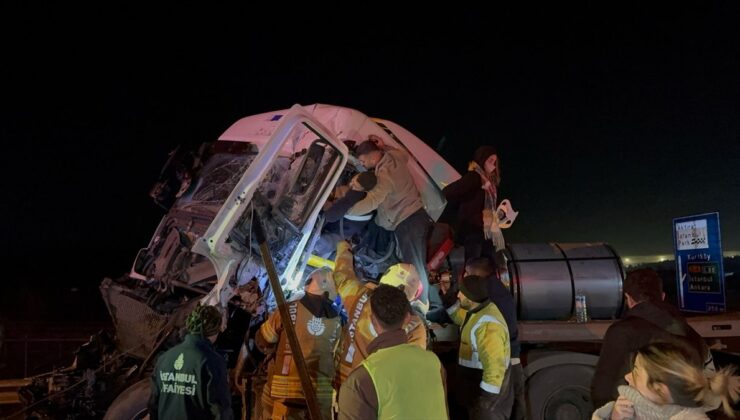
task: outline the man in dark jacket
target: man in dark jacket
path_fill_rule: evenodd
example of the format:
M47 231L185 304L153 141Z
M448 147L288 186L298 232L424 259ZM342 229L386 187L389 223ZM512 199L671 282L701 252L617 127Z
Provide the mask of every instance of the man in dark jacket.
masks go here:
M373 172L361 172L353 177L349 184L348 189L344 195L327 206L323 213L327 223L334 223L340 221L354 204L362 200L367 196L367 192L373 189L377 183L377 178Z
M689 325L675 308L663 301L665 295L662 289L662 280L653 269L640 269L630 272L624 283L624 294L627 302L628 310L624 317L610 326L605 335L591 388L591 396L594 407L600 407L610 401L616 400L618 396L617 387L626 383L623 376L631 370L634 355L639 348L654 342L669 342L683 347L693 354L697 364L707 363L712 364L711 355L701 337Z
M347 186L340 186L336 190L345 189L344 194L337 198L333 201L329 201L324 205L323 214L326 223L322 231L321 236L314 249L313 253L325 258L330 258L333 254L339 241L347 239L356 240L352 237L361 240L365 235L366 228L373 218L373 213L356 216L346 215L349 209L367 196L367 192L373 189L377 183L377 178L373 172L362 172L355 175Z
M225 359L217 353L213 345L221 329L222 318L219 310L214 306L203 306L198 304L186 320L188 333L183 342L162 354L157 361L152 377L152 384L149 405L149 415L151 419L233 419L229 386Z

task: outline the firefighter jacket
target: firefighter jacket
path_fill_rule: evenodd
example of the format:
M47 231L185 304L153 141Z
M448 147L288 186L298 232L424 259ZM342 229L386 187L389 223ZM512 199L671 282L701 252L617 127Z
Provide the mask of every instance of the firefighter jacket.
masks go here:
M481 389L489 393L497 394L501 393L505 375L510 363L510 343L508 329L505 319L495 304L485 301L477 307L469 311L462 309L458 303L447 310L454 323L461 326L459 355L458 364L465 367L482 371L482 379L479 385Z
M288 303L288 310L298 338L303 356L314 386L320 405L328 409L331 405L332 383L335 373L335 368L332 357L338 341L341 330L341 322L337 312L331 308L331 301L322 296L305 294L302 298ZM275 310L259 330L260 339L268 343L278 343L274 359L268 364L268 381L262 394L274 400L300 399L302 404L305 400L299 375L286 334L284 330L279 312Z
M152 384L149 405L150 419L181 419L188 418L211 419L233 419L233 415L225 359L217 353L212 343L203 336L188 334L182 343L168 350L158 358L151 380Z
M371 320L371 308L369 302L373 289L359 280L354 272L353 257L348 244L343 241L338 245L334 273L334 279L336 283L337 291L341 298L348 315L348 322L343 328L339 351L336 353L338 368L337 380L334 385L338 389L351 372L368 357L368 346L378 335L372 325ZM408 343L417 345L424 350L427 345L427 333L425 325L419 316L415 314L409 324L404 327L408 337Z

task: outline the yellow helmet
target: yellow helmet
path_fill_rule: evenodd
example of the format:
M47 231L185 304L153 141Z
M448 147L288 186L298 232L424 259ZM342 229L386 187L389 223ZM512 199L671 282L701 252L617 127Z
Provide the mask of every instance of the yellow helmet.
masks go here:
M380 279L380 284L384 284L396 287L402 286L408 300L411 301L418 299L421 294L423 289L418 272L412 264L404 263L401 263L390 266Z

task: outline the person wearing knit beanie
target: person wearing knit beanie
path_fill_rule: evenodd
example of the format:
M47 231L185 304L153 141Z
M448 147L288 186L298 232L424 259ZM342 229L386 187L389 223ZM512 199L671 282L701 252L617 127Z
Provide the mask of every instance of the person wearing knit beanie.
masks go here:
M508 329L506 320L496 305L489 300L487 278L475 275L467 275L459 283L458 302L446 310L453 322L460 327L460 346L458 350L458 364L454 387L459 390L464 389L465 393L458 393L454 399L458 409L467 410L468 418L477 419L497 419L510 418L514 401L514 394L511 378L511 349Z
M463 278L459 285L460 293L469 300L476 303L481 303L488 299L488 292L486 279L482 277L474 275L470 275Z

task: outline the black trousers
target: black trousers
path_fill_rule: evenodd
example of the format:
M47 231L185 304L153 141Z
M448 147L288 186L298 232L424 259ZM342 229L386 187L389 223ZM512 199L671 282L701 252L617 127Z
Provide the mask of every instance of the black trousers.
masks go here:
M486 397L479 387L483 371L479 369L468 368L458 365L455 372L456 384L455 406L450 410L455 412L454 419L471 420L510 419L514 402L514 396L511 379L511 368L507 369L499 394L490 394Z
M427 254L427 239L433 222L424 209L421 208L400 223L394 232L398 246L397 251L400 262L413 264L417 270L424 288L423 293L420 299L424 304L429 303L429 283L426 270Z

